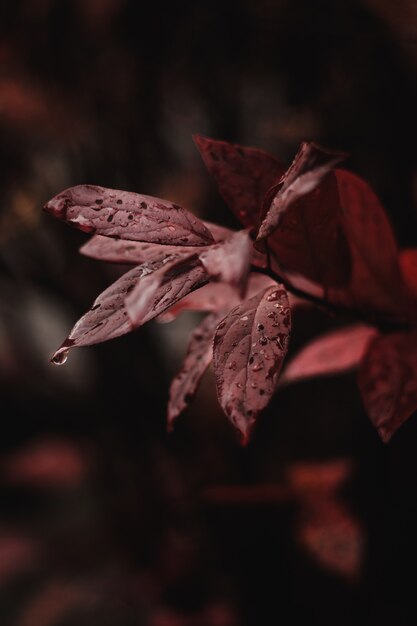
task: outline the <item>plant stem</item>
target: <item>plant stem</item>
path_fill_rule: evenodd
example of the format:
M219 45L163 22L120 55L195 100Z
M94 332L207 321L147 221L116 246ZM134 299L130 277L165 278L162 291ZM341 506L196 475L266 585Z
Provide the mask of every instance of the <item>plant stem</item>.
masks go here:
M334 303L323 297L317 296L293 285L288 279L274 271L269 267L265 269L257 268L259 272L264 274L276 281L280 282L289 292L298 297L307 301L331 314L348 316L358 321L373 325L383 332L410 331L411 327L410 323L404 319L390 319L380 316L376 313L367 314L359 310Z

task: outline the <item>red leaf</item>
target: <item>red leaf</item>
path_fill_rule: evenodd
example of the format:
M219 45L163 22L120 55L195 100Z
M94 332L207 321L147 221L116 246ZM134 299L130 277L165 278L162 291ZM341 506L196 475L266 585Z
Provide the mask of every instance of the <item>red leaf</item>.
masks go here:
M165 264L153 273L146 276L136 284L125 300L125 305L133 327L136 328L157 316L189 293L205 284L208 278L207 273L195 254L188 258L179 261L175 259Z
M313 377L331 375L348 371L358 366L371 339L377 335L377 331L373 327L363 324L356 324L352 326L332 331L312 340L290 361L279 381L280 386Z
M383 312L388 315L396 315L404 306L404 297L402 281L398 263L397 246L391 227L378 198L366 182L354 174L343 170L335 170L338 186L340 203L343 213L343 226L350 246L352 257L352 270L350 283L347 289L330 291L330 299L334 302L359 309Z
M159 316L158 320L164 322L169 322L185 311L225 312L238 305L241 300L238 295L235 289L224 283L219 284L209 283L186 296L161 315ZM250 298L262 289L277 284L272 279L262 274L256 273L251 273L248 280L247 297Z
M51 361L57 364L65 363L70 348L91 345L103 342L130 332L133 328L125 308L124 302L127 294L150 269L148 265L136 266L122 276L99 295L88 312L79 319L64 342L52 357ZM155 268L160 266L156 264Z
M65 341L52 357L51 361L57 365L65 363L69 350L74 347L85 346L103 342L127 333L155 317L192 290L203 285L207 280L207 274L195 255L190 254L188 258L182 260L174 259L166 263L161 262L147 263L135 267L121 277L100 294L89 311L78 320ZM131 313L136 315L133 323L129 317Z
M203 252L199 256L200 260L210 276L213 280L226 283L238 289L239 293L243 296L246 288L250 266L253 244L247 231L238 231L223 242L210 246Z
M359 575L363 561L365 540L364 533L361 523L346 504L336 499L327 498L322 500L318 498L313 509L307 508L301 509L295 521L296 535L299 546L324 569L349 580L354 581Z
M257 227L259 223L260 213L264 196L268 189L280 179L285 170L284 166L273 156L261 150L242 146L195 135L194 139L206 166L215 179L220 193L234 214L245 227Z
M203 223L192 214L183 208L166 200L124 191L114 190L92 185L79 185L68 189L57 195L45 205L45 210L84 231L123 239L172 245L200 246L213 243L213 238Z
M417 299L417 249L406 249L399 252L399 262L402 276L406 287L410 295L415 299Z
M201 379L213 356L213 339L216 328L222 317L217 314L209 314L193 332L182 367L171 383L168 407L168 429L172 430L174 421L178 416L189 404L194 397Z
M243 442L246 443L259 413L269 402L276 388L279 373L287 351L290 328L290 310L285 288L276 284L260 292L250 299L243 302L232 310L217 327L214 343L214 369L219 401L227 416L242 435Z
M417 333L395 333L378 337L373 340L362 362L359 374L358 382L364 405L371 420L384 442L388 442L397 429L417 410Z
M283 176L276 187L269 190L266 202L266 212L258 232L257 241L266 238L275 231L282 221L283 216L291 205L297 200L313 191L333 168L339 162L345 157L341 154L324 150L314 143L304 142L290 167Z
M296 538L300 547L323 568L351 581L357 579L363 562L365 539L363 527L347 503L336 492L351 477L353 466L350 459L336 459L338 460L315 463L297 463L290 469L289 478L294 494L298 502L295 519Z
M37 569L42 561L42 557L39 549L32 537L19 534L15 531L11 531L1 528L0 531L0 585L4 589L12 583L19 577L21 578Z
M2 469L7 481L13 484L26 484L33 487L48 488L70 488L79 487L85 478L89 468L87 458L83 456L81 449L67 439L46 439L33 442L5 458Z
M349 280L351 268L351 257L350 250L341 226L341 216L336 178L331 172L313 192L301 197L280 213L277 227L268 240L268 246L272 257L284 271L295 272L325 287L346 285Z
M354 469L354 464L353 460L347 457L341 457L330 460L315 462L306 461L293 463L287 471L287 478L296 497L301 501L305 503L318 495L323 496L333 496L336 491L352 476Z

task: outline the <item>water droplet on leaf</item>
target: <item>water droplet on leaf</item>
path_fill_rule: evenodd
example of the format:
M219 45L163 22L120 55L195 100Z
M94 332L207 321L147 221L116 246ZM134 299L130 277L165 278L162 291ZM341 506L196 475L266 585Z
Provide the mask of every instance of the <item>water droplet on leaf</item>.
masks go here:
M279 295L278 291L274 291L266 298L268 302L272 302L277 300L279 296Z
M55 355L52 359L52 363L56 365L62 365L67 361L69 350L65 350Z

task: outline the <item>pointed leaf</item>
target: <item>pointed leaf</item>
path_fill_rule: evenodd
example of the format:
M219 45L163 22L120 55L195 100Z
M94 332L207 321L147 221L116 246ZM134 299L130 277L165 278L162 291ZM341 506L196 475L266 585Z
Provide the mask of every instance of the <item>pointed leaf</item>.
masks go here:
M210 283L194 291L183 298L157 318L159 321L166 322L172 321L179 315L185 311L225 312L238 305L241 300L238 295L235 289L224 283L219 284ZM248 280L247 297L252 297L262 289L277 284L270 277L257 273L251 273Z
M130 332L133 328L124 304L125 297L141 278L151 271L155 271L160 265L144 265L135 267L123 275L99 295L88 312L80 318L71 331L68 337L54 355L51 360L56 364L61 364L65 362L70 348L91 345L103 342Z
M214 369L219 401L228 418L240 432L244 443L248 441L252 429L259 413L269 402L276 388L280 370L287 351L290 328L290 311L287 295L283 286L277 284L260 292L250 299L243 302L232 310L217 327L214 343Z
M257 240L264 239L273 233L281 223L283 216L291 205L297 200L313 191L330 171L344 158L342 154L325 150L312 142L308 143L304 142L301 146L293 162L276 187L269 191L265 214L259 230Z
M330 173L318 186L314 191L298 199L281 213L278 226L268 240L268 247L272 257L284 271L295 272L325 287L333 287L346 285L349 280L351 268L351 256L349 247L341 225L342 215L340 209L337 183L334 174Z
M397 245L387 217L377 197L367 183L358 176L344 170L336 170L335 175L337 180L340 203L343 213L343 226L352 253L352 271L349 286L344 290L333 290L330 294L331 301L367 311L379 311L391 316L399 313L404 306L404 291L398 261Z
M395 333L378 337L373 340L362 362L359 374L358 382L364 405L371 420L384 442L388 442L397 429L417 410L417 333Z
M136 284L125 300L125 305L133 327L137 328L160 314L192 291L204 285L208 279L206 271L195 254L188 258L179 261L175 259L165 264L150 275L146 276Z
M229 207L244 226L257 228L259 221L263 199L268 189L273 185L278 182L285 170L284 166L273 156L261 150L242 146L195 135L194 140L206 166L215 179L220 193Z
M214 333L218 324L221 320L221 315L211 313L197 327L193 332L182 367L171 383L168 407L168 429L172 430L174 421L178 416L189 404L194 397L201 379L213 356L213 341Z
M247 231L238 231L225 241L208 247L205 251L200 254L200 260L210 276L213 280L226 283L238 289L239 293L243 296L246 288L250 266L253 244Z
M292 359L280 378L279 385L289 384L313 377L339 374L350 370L358 366L371 339L378 334L375 328L364 324L357 324L335 330L316 338L309 343Z
M44 206L46 211L86 232L129 240L174 245L200 246L213 243L213 237L203 223L192 214L183 208L166 200L124 191L114 190L92 185L79 185L68 189L57 195Z

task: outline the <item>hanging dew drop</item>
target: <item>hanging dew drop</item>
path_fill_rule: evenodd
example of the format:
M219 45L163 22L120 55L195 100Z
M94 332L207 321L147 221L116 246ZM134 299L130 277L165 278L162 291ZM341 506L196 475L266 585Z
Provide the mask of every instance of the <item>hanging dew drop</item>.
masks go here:
M57 354L52 357L51 362L55 365L64 365L67 360L69 352L69 350L65 350Z

